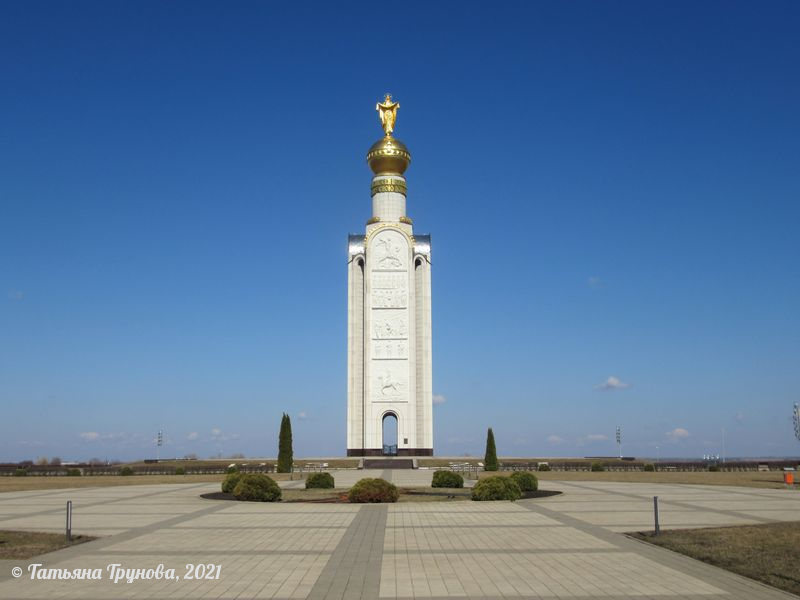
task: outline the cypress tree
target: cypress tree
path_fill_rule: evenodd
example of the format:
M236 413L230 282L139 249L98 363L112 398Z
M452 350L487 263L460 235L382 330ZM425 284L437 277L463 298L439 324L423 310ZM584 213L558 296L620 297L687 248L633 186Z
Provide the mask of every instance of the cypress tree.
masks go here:
M484 463L484 467L486 471L498 471L498 462L494 436L491 426L488 430Z
M282 417L279 438L279 446L277 466L277 472L282 473L288 473L292 472L293 458L291 425L289 414L284 413Z

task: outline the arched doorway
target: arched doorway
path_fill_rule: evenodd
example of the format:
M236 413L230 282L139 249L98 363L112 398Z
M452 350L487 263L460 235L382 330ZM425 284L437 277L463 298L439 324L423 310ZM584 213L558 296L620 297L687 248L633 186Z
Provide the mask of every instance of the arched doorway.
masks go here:
M388 456L397 456L398 438L398 419L396 414L392 412L388 412L383 415L382 422L383 455Z

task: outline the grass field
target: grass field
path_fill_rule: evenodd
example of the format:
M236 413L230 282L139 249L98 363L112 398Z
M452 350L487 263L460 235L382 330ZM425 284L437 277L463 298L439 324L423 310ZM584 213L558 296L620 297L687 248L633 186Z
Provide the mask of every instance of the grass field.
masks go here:
M471 500L470 490L459 489L437 488L400 488L399 502L442 502ZM318 501L331 498L337 498L347 494L348 489L340 488L333 489L287 489L282 492L282 501ZM428 495L408 493L410 492L422 492ZM438 492L439 494L433 496L430 492Z
M0 477L0 493L16 491L41 490L132 485L173 484L179 483L196 484L210 482L221 482L226 475L220 474L213 475L144 475L122 476L114 475L74 477L58 476L47 477L43 476L13 477ZM289 474L269 473L270 477L277 481L282 481L291 479ZM293 479L300 479L301 475L295 474Z
M88 536L74 536L71 542L67 543L65 534L60 534L17 531L8 531L0 530L0 559L25 559L49 552L95 539Z
M760 525L666 531L657 536L647 533L630 534L636 538L669 549L795 594L800 594L800 543L800 522L789 522Z
M716 485L768 488L784 488L781 472L601 472L551 472L535 472L540 481L564 481L587 482L598 481L640 483L658 483ZM59 477L30 476L26 477L0 477L0 492L113 486L122 485L141 485L187 483L221 482L225 475L143 475L125 476L111 475L107 476ZM284 474L270 473L269 476L278 481L304 478L299 474ZM480 478L496 475L508 476L511 472L480 472Z
M778 471L765 472L614 472L551 471L534 473L540 481L611 482L640 483L657 483L736 486L766 488L784 488L783 479L783 473ZM494 475L510 475L510 472L481 472L478 477L482 478Z

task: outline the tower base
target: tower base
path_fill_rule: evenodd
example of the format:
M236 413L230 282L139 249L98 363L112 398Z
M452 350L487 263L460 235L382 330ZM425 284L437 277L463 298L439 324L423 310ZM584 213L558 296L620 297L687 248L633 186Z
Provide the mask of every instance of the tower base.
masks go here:
M362 457L385 456L382 448L368 449L356 448L358 449L347 449L347 457ZM397 452L396 456L433 456L433 448L399 448Z

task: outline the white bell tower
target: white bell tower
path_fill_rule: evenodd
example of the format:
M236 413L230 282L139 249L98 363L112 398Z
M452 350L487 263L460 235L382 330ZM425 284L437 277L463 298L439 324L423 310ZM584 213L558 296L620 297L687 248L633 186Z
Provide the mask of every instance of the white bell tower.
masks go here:
M348 379L347 456L429 456L433 454L432 425L431 288L431 244L429 235L414 235L411 221L406 214L406 181L403 175L412 158L404 144L392 136L399 104L387 94L385 100L376 106L386 135L371 147L367 155L367 161L374 174L372 181L372 216L367 222L365 235L349 235L348 262ZM383 438L385 418L398 429L388 441Z

